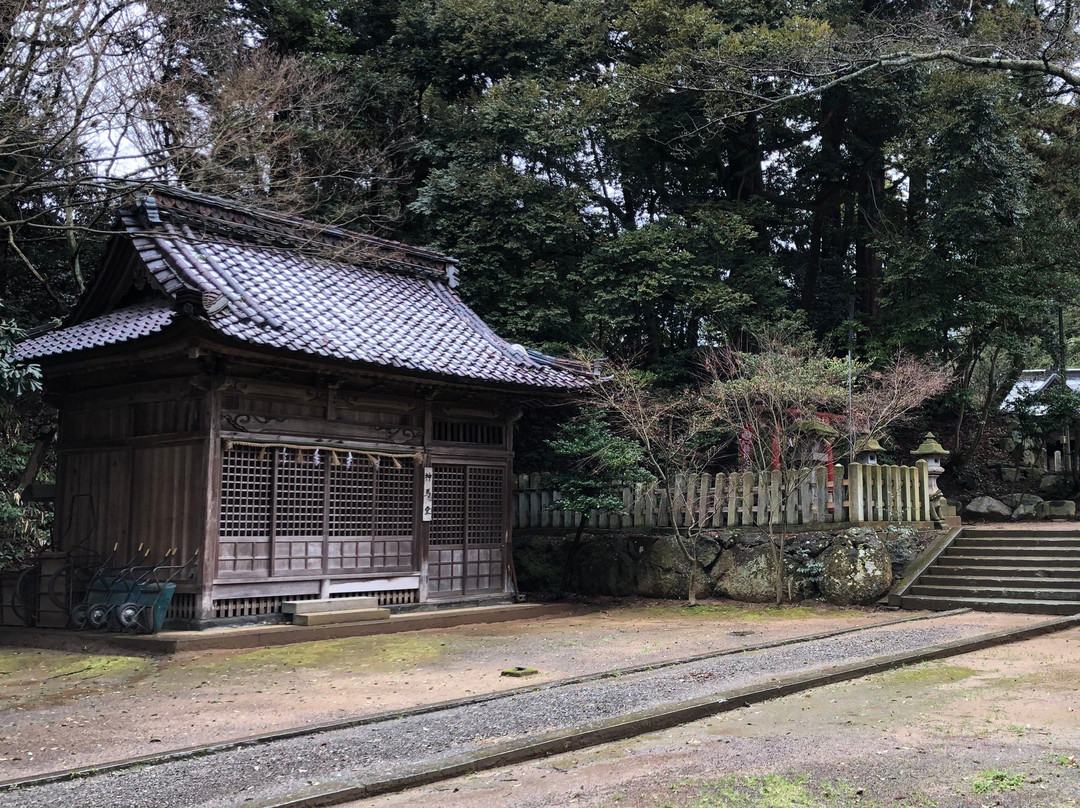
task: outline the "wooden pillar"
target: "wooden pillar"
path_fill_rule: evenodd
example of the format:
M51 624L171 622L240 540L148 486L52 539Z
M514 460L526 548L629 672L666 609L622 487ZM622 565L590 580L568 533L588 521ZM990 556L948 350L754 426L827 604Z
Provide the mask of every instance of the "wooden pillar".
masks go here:
M874 496L874 517L873 521L885 521L883 488L884 490L882 467L878 465L869 466L872 472L874 480L873 484Z
M782 515L781 506L781 487L784 483L783 476L779 470L773 470L768 474L769 484L769 494L768 498L769 510L769 524L781 524ZM790 493L787 498L790 500Z
M719 477L703 473L700 477L698 489L698 506L696 523L703 528L712 522L712 516L720 510L721 496L721 491L719 487L714 487L714 481L719 482Z
M827 505L827 492L828 468L824 466L820 466L815 469L815 478L814 482L815 488L814 502L815 512L815 521L818 523L825 523L829 521L829 511Z
M814 468L802 468L799 474L799 490L800 524L808 524L813 521L812 508L813 502L812 487L813 489Z
M847 513L844 505L845 497L845 480L844 467L840 464L835 464L833 468L833 485L832 498L833 504L832 521L837 523L846 521L847 517Z
M866 521L866 517L863 487L862 466L858 463L852 463L848 465L849 498L849 522L858 523Z
M793 525L798 523L798 519L801 469L789 469L785 475L783 481L784 503L784 524Z
M741 515L740 524L745 526L754 524L753 502L753 496L755 476L752 472L746 472L741 475Z
M740 477L735 471L726 476L727 480L727 510L725 523L728 528L733 527L738 524L738 495L740 484Z
M770 515L768 510L770 505L769 488L771 477L770 472L763 472L757 475L755 490L757 493L757 498L755 520L755 525L762 526L769 524Z

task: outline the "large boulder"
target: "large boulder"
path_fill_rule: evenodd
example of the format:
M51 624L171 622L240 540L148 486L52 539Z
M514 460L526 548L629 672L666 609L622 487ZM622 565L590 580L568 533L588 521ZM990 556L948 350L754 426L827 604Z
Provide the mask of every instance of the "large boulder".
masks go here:
M1076 506L1075 502L1068 500L1052 500L1039 503L1036 507L1036 516L1040 518L1054 518L1058 519L1071 518L1076 515Z
M1068 496L1073 491L1073 482L1070 476L1058 474L1047 474L1042 476L1039 487L1041 492L1049 499L1056 499Z
M1015 509L1021 506L1034 506L1043 501L1043 498L1033 494L1027 493L1014 493L1000 497L1000 501L1008 507Z
M749 602L776 602L776 552L774 547L768 544L760 544L752 547L737 547L723 552L709 573L718 593L734 600ZM782 600L798 601L811 597L815 586L809 576L798 571L798 562L785 556Z
M822 594L828 602L838 605L862 605L874 602L887 592L893 580L891 559L884 543L870 528L853 528L841 533L829 548L818 557L822 570L819 586Z
M992 497L984 495L976 498L965 506L964 512L980 518L991 519L1006 519L1011 518L1013 510L1002 502Z
M674 535L659 536L650 546L644 548L637 563L637 594L647 597L662 598L686 598L689 590L691 563ZM699 563L695 580L695 596L701 598L712 596L712 580ZM719 545L714 540L702 537L698 547L698 557L715 559L719 552Z

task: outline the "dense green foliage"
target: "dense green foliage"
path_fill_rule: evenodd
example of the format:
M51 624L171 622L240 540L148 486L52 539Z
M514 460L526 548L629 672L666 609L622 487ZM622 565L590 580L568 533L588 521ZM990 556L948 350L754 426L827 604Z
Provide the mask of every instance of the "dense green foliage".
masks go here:
M645 365L666 385L689 381L700 346L739 342L748 331L790 320L806 322L818 336L842 342L853 322L859 356L872 364L904 347L950 369L957 383L944 404L956 429L949 444L960 458L1022 367L1053 356L1058 308L1075 335L1080 227L1077 82L1068 69L1080 55L1071 2L983 4L833 0L807 4L678 0L426 0L80 0L70 3L15 1L0 16L0 296L24 327L66 313L92 276L120 190L102 184L110 177L165 180L442 249L461 260L463 294L508 339L556 350L583 345ZM971 59L881 58L880 48L896 53L948 51ZM87 60L101 39L129 71ZM1020 60L1008 70L984 59L1000 52ZM63 89L96 82L101 92L85 96ZM53 25L49 16L67 14L79 24Z
M639 444L613 434L600 412L589 411L561 426L556 436L547 442L553 467L560 469L550 474L546 487L561 493L557 508L578 513L586 517L597 511L621 513L625 507L621 495L622 487L647 480L649 476L643 467L643 450Z

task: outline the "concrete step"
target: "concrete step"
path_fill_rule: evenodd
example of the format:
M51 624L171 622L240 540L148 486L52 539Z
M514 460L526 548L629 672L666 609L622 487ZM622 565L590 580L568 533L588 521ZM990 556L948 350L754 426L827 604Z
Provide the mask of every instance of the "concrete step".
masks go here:
M1010 537L972 536L960 535L953 540L950 547L1022 547L1026 549L1035 549L1043 547L1080 548L1080 537L1075 538L1052 536L1022 536Z
M978 568L979 574L972 574L971 570L942 572L932 568L918 578L918 585L940 586L1013 587L1043 589L1074 589L1080 591L1080 577L1076 577L1076 570L1072 570L1073 576L1054 576L1022 575L1014 571L1003 571L987 575L984 571L991 568Z
M954 544L947 548L943 556L965 555L1001 555L1012 556L1021 555L1031 557L1062 556L1074 556L1080 559L1080 545L1069 545L1045 544L1025 546L980 541L977 543L973 541L960 545Z
M915 596L949 598L1004 599L1022 601L1034 600L1071 601L1080 602L1080 590L1058 588L1044 589L1017 587L991 587L975 584L964 586L942 586L924 585L920 582L910 588L908 594Z
M293 624L299 626L315 626L344 623L351 623L384 620L390 618L390 610L383 608L363 608L335 611L327 611L293 614Z
M281 611L285 614L309 614L321 612L376 608L378 604L378 598L373 596L359 596L357 597L334 598L315 600L288 601L282 602Z
M1045 530L1041 530L1036 527L992 528L965 527L957 538L1031 538L1052 540L1058 538L1080 538L1080 527L1076 528Z
M986 566L1015 568L1028 567L1080 568L1080 557L1070 556L1057 556L1033 557L1018 555L991 555L981 553L968 555L942 555L938 557L938 562L954 567L967 567Z
M964 607L982 611L989 611L1063 615L1080 614L1080 601L995 599L967 597L951 597L947 598L903 595L900 600L902 609L941 611Z
M984 566L971 566L959 564L952 564L940 559L935 562L925 571L923 575L962 576L998 576L1003 577L1016 576L1043 579L1063 578L1080 580L1080 567L1054 567L1041 565L1033 567L1018 567L1014 565Z

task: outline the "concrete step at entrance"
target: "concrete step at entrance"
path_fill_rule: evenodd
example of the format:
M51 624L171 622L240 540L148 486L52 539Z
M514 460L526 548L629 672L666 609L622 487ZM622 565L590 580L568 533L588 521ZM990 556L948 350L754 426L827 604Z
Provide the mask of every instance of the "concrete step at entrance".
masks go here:
M356 597L333 598L313 600L287 601L282 603L281 611L285 614L309 614L321 612L341 611L356 609L368 609L378 607L378 598L373 596L360 596Z
M973 542L949 548L943 556L947 557L957 555L998 555L1013 556L1022 555L1028 557L1064 556L1073 555L1080 559L1080 545L1060 545L1055 543L1023 545L985 542Z
M945 609L967 607L982 610L1053 614L1080 614L1080 529L1069 527L1058 529L1026 525L1000 528L963 528L915 580L904 581L890 597L890 603L909 609Z
M1054 589L1045 589L1014 587L989 587L973 583L966 586L942 586L924 585L920 582L909 589L910 595L917 596L951 598L956 597L962 598L1053 601L1080 601L1080 590L1058 588Z
M956 538L951 546L956 548L963 547L1020 547L1034 549L1042 547L1059 547L1080 550L1080 538L1058 537L1017 536L1013 537L973 537L961 536Z
M901 608L917 610L933 610L940 611L966 607L983 611L994 611L1062 615L1080 614L1080 601L1001 599L970 597L939 597L904 595L901 599Z
M1080 528L1072 529L1040 530L1029 527L1001 528L989 528L965 527L961 535L956 538L1033 538L1040 541L1052 541L1056 539L1080 538Z
M1012 587L1038 589L1074 589L1080 591L1080 578L1075 575L1077 571L1072 569L1073 576L1023 576L1014 572L1006 571L991 575L982 574L983 567L978 575L969 570L958 572L946 572L932 568L918 579L919 585L946 587L976 586L983 587Z
M973 567L988 566L999 567L1003 566L1016 568L1027 567L1080 568L1080 558L1066 555L1039 557L1031 557L1016 555L948 555L944 554L938 557L941 563L956 567Z
M293 615L293 624L300 626L315 626L344 623L351 623L384 620L389 619L391 610L383 608L363 608L334 611L326 611L296 614Z
M1048 566L1028 567L1004 566L980 566L976 567L961 565L956 565L939 560L926 570L923 576L975 576L1006 577L1013 576L1031 579L1051 579L1060 578L1080 580L1080 568L1074 567L1052 567Z

